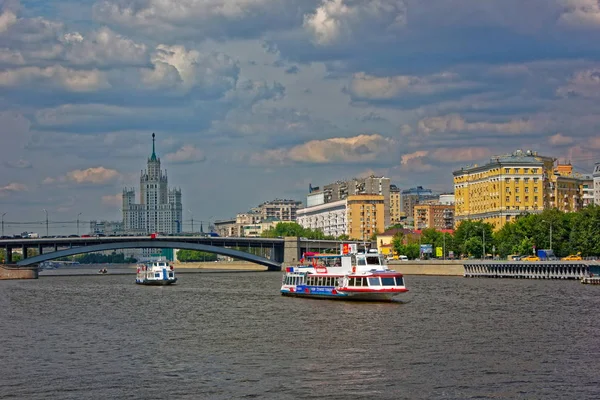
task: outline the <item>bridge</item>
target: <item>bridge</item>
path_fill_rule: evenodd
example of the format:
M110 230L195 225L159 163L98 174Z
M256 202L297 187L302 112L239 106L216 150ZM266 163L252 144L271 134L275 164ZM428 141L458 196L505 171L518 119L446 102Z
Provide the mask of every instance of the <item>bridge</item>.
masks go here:
M5 264L14 267L32 267L42 262L69 256L86 253L110 250L137 248L165 248L195 250L228 256L265 266L271 271L281 271L282 264L297 262L305 251L319 251L330 250L339 251L341 241L331 240L316 240L294 237L267 238L253 237L214 237L192 236L110 236L108 237L95 237L17 238L0 240L0 247L5 250L6 257ZM21 249L23 258L14 265L12 259L12 253L14 249ZM28 258L27 253L29 249L37 249L37 255ZM344 241L344 243L360 243L355 241Z

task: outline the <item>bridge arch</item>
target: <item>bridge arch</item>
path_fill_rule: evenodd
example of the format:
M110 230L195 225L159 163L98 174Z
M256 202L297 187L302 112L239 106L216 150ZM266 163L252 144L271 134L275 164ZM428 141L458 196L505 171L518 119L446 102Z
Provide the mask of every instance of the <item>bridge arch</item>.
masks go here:
M155 242L145 241L133 241L131 242L125 242L107 243L85 246L79 246L51 252L20 260L16 264L19 266L26 266L68 256L100 251L130 248L165 248L195 250L218 254L232 257L262 265L267 267L269 271L281 271L281 264L275 261L238 250L221 247L202 244L171 241L159 241Z

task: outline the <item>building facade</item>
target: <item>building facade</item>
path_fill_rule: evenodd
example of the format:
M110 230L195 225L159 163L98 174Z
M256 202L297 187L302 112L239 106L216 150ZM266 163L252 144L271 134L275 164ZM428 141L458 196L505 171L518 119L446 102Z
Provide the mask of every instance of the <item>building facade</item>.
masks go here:
M347 199L331 202L318 204L298 210L298 214L297 223L304 228L308 228L314 230L320 230L326 235L338 237L344 234L348 234L347 215Z
M419 204L414 206L414 225L417 230L432 228L438 230L446 230L454 228L454 205L440 204Z
M600 206L600 162L595 164L593 175L594 204Z
M283 199L276 199L274 200L265 202L252 209L251 212L260 216L261 220L266 220L270 218L275 218L284 222L291 222L296 221L298 209L302 208L304 204L300 201ZM258 222L257 220L252 223Z
M554 158L538 155L537 152L518 150L511 154L493 157L489 163L481 166L475 165L454 171L455 205L455 226L468 219L484 221L493 225L495 229L499 229L507 222L512 221L519 215L526 213L539 213L546 209L554 208L566 212L578 211L582 206L583 202L581 193L582 177L573 173L572 168L569 164L556 164Z
M345 181L340 181L330 184L324 186L322 191L323 193L323 200L325 203L334 202L345 199L352 195L366 194L373 195L382 195L384 198L384 222L386 227L391 223L390 202L390 178L372 176L364 178L356 178ZM313 190L311 186L311 192L318 193L318 187Z
M166 171L161 170L161 163L155 152L155 134L152 133L152 153L147 162L147 169L141 172L140 183L140 202L135 204L135 189L126 187L123 191L123 203L122 207L123 217L123 228L126 233L141 234L147 234L155 232L160 232L166 234L182 233L182 201L180 189L169 189Z
M90 234L95 235L120 235L124 233L123 227L123 223L119 221L100 221L92 220L89 225L90 229Z
M383 195L369 194L361 194L357 195L351 195L347 197L347 212L348 234L351 239L358 240L369 241L373 235L383 232L386 226L384 217L385 211L385 198Z
M401 223L403 215L401 212L401 201L400 190L397 186L392 184L390 187L390 225L395 225Z
M437 202L440 198L430 190L421 186L416 186L418 187L402 190L400 194L400 211L405 215L405 225L410 227L414 226L414 206L426 202Z

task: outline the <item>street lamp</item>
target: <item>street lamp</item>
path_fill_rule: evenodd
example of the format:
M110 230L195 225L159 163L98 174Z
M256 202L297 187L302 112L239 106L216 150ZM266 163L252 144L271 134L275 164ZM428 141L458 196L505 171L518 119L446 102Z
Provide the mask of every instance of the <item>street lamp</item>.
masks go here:
M486 259L485 244L485 225L483 228L483 255L483 259Z
M4 236L4 217L7 213L8 212L4 212L1 216L1 220L2 236Z
M46 218L45 222L46 224L46 236L49 236L48 219L48 211L45 209L42 210L45 212Z
M79 217L83 214L81 213L82 212L78 213L77 218L77 234L79 237Z

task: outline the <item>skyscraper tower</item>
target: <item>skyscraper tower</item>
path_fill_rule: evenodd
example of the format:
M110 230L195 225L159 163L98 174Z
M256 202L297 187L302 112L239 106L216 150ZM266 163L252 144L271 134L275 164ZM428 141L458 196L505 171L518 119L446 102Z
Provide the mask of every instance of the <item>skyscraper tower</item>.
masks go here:
M126 188L123 192L123 222L124 230L129 233L141 233L146 234L156 232L168 234L180 233L182 229L182 215L181 190L177 189L169 190L166 170L161 170L161 161L156 155L155 136L153 132L152 137L152 153L147 162L147 169L141 172L140 181L140 203L135 204L135 190Z

